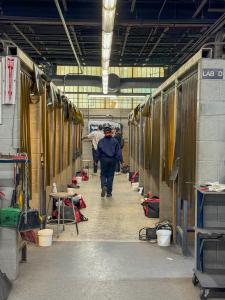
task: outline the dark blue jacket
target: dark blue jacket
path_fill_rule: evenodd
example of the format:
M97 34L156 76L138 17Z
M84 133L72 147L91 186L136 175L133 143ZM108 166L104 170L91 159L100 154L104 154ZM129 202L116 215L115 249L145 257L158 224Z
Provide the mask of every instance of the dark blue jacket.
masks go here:
M101 160L103 158L114 158L119 161L123 163L123 159L120 145L118 141L113 137L104 137L98 142L97 155L97 160Z

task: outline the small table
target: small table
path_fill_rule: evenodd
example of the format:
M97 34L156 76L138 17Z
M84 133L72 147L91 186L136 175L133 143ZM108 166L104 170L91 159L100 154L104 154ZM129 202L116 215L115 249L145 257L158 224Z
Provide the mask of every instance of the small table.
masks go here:
M53 198L57 200L58 202L58 209L57 226L57 239L59 236L59 231L60 221L62 220L63 224L63 231L65 230L64 221L65 223L64 212L65 205L64 201L65 197L67 199L73 197L74 195L70 193L64 192L59 192L55 193L51 193L49 196L49 200L47 210L47 214L49 210L49 207L50 203ZM76 220L76 217L74 205L72 200L71 200L73 212L74 217L74 221L76 228L77 235L79 234L78 227ZM62 213L63 211L62 219L60 217L61 207L62 205Z

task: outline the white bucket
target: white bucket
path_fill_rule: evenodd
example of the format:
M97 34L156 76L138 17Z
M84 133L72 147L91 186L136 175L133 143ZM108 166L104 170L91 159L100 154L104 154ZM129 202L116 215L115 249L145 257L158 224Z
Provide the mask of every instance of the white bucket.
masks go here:
M171 230L162 229L158 229L160 230L157 230L156 235L157 233L157 242L159 246L169 246L171 241L171 234L172 234Z
M78 176L76 177L77 181L78 184L82 183L82 177L80 176Z
M136 183L132 183L132 190L134 191L138 191L139 186L139 182L134 182Z
M52 241L53 231L52 229L42 229L44 230L39 230L38 233L39 242L39 246L45 247L46 246L50 246L52 245Z

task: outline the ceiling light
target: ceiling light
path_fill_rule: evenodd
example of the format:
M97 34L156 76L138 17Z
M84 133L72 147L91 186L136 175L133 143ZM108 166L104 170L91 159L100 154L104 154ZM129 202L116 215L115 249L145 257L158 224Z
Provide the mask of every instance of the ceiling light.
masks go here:
M117 0L103 0L103 7L106 9L110 10L115 9Z
M103 9L103 31L107 33L111 33L113 31L115 15L115 10L107 10Z
M102 68L106 70L109 68L109 59L105 60L102 60Z
M102 36L102 48L106 49L106 48L110 49L112 44L112 39L113 33L111 32L112 33L107 33L103 31Z
M102 73L102 75L105 76L107 75L107 77L109 73L108 70L104 70L103 68Z
M110 58L111 49L102 49L102 59L105 60L109 60Z

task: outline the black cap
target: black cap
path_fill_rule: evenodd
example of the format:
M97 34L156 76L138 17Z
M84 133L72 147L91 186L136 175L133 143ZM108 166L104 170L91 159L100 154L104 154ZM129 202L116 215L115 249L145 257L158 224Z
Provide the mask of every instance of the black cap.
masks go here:
M103 128L104 132L111 132L112 130L112 128L110 124L108 123L107 123L103 125Z

